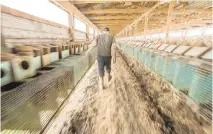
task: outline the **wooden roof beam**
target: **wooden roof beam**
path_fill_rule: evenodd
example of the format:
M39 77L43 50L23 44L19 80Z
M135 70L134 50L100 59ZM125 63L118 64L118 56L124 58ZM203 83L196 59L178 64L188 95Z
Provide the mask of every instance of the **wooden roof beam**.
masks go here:
M94 10L90 10L80 11L84 14L113 14L117 13L126 14L139 13L143 13L147 11L148 10L146 10L142 8L137 8L139 9L124 9L126 10L122 9L102 9L98 10L100 9Z
M69 1L73 3L75 3L75 2L80 4L81 2L81 4L86 3L93 3L108 2L150 2L148 1L154 2L158 2L161 0L63 0L65 1ZM188 0L179 0L179 2L185 2Z
M120 21L125 20L123 21L135 19L140 16L136 15L133 16L132 14L131 16L127 15L119 15L115 16L111 15L107 15L105 16L96 16L88 17L89 19L93 21L100 20L116 20ZM154 20L152 19L161 20L167 20L167 15L163 15L165 16L153 16L149 17L149 20ZM175 15L171 18L176 19L184 19L188 18L191 19L194 17L188 16L177 16Z
M110 20L102 20L100 21L93 21L93 23L98 24L125 24L133 22L131 21L124 21Z
M91 20L129 20L136 19L136 18L140 16L138 15L130 15L132 16L126 15L119 15L115 16L109 15L105 15L107 16L97 16L87 17ZM156 19L165 20L167 16L165 15L163 16L152 16L148 18L150 19ZM179 18L179 17L180 16L176 17Z
M91 20L110 20L117 19L115 20L122 19L127 19L128 20L130 19L134 19L139 16L134 16L130 15L132 16L122 15L124 16L120 15L122 16L116 16L108 15L106 16L97 16L87 17Z
M125 27L127 25L115 25L111 24L113 25L105 24L103 25L97 25L97 27L103 27L101 26L105 27L116 26L120 26Z
M98 20L94 21L93 22L93 23L98 24L128 24L134 21L130 20L104 20L96 21ZM158 21L154 20L150 20L149 23L163 23L166 21L164 20L160 20ZM140 22L137 24L144 23L144 20L143 22Z
M137 9L108 9L88 10L80 11L84 14L127 14L138 13L138 14L147 12L150 9L139 8ZM178 14L196 13L212 13L212 9L175 9L174 8L173 13ZM153 13L168 13L168 9L159 9L152 12Z
M141 2L146 1L146 2L150 0L66 0L71 2L73 3L76 4L93 3L98 3L103 2L101 3L108 2ZM158 0L151 0L154 1L160 1ZM179 0L182 1L184 0Z
M159 2L153 6L150 10L143 14L135 20L134 21L134 22L129 25L130 26L125 27L122 31L118 33L119 34L115 36L118 36L124 32L129 30L132 26L137 25L143 18L144 20L144 17L150 13L151 12L152 12L158 7L164 3L166 2Z
M168 15L167 19L167 23L166 32L165 31L166 35L166 40L168 40L169 32L172 22L172 16L173 10L175 3L176 2L171 1L169 5Z
M90 4L95 3L100 4L98 3L102 4L100 3L105 3L107 2L97 1L84 1L86 0L82 1L70 0L69 1L73 4L77 4L75 5L82 4Z

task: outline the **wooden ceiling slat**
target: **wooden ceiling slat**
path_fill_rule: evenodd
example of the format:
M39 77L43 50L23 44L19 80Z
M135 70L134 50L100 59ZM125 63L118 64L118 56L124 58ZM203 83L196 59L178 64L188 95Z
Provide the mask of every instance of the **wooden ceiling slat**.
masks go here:
M135 19L139 16L133 15L119 15L115 16L111 15L107 15L105 16L96 16L88 17L89 19L93 21L104 20L116 20L120 21L125 20L123 21ZM161 20L165 20L167 19L167 15L162 15L164 16L153 16L149 17L149 20L154 20L152 19ZM174 14L173 19L186 19L186 16L179 16L175 15ZM188 19L192 19L194 17L190 16L187 16Z
M150 9L139 8L137 9L102 9L94 10L90 10L80 11L84 14L125 14L140 13L144 13L148 11ZM174 8L173 13L179 14L194 13L212 13L212 9L175 9ZM153 11L152 13L168 13L168 9L164 8L166 9L158 9Z
M133 22L137 18L143 14L150 11L149 17L148 19L148 23L145 27L147 27L148 33L150 29L160 28L164 26L166 31L166 26L168 18L167 19L169 5L165 3L155 8L154 7L160 0L123 0L84 0L80 1L74 0L67 0L76 5L82 13L98 27L102 29L106 27L106 26L110 28L113 33L117 32L121 30ZM192 20L195 18L203 18L202 15L212 15L212 8L205 9L205 7L194 8L186 9L185 6L191 4L183 0L179 0L180 4L175 4L175 9L174 7L171 15L170 13L170 21L172 25L183 22L186 20ZM144 32L144 26L145 23L144 19L141 19L137 22L138 26L134 28L135 24L131 25L132 29L131 32L137 32L139 31ZM206 16L207 20L200 22L199 21L195 22L190 21L191 25L205 25L212 22L212 18ZM92 6L92 4L101 5L107 4L110 2L111 5L107 7L101 6L97 8ZM150 9L155 9L151 11Z
M107 16L99 16L87 17L91 20L106 20L117 19L115 20L120 19L134 19L139 16L133 16L135 15L129 16L125 15L121 16L115 16L109 15Z

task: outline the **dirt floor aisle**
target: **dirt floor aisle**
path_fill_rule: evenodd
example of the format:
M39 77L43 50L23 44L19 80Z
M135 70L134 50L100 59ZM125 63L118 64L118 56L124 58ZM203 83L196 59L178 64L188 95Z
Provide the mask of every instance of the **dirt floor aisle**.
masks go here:
M160 122L158 123L152 121L149 114L151 109L148 106L149 104L143 96L141 97L142 93L141 88L137 81L131 73L120 56L118 56L116 64L113 64L112 68L113 76L112 80L108 83L105 83L105 90L99 90L98 85L98 76L97 63L94 64L85 76L81 81L73 92L70 98L68 103L65 107L61 112L52 126L54 126L47 133L53 133L70 134L74 133L81 134L142 134L161 134L162 132Z
M177 133L169 120L170 119L165 120L166 116L162 114L147 94L146 90L142 88L140 83L133 74L130 69L122 58L120 54L118 54L117 60L116 64L113 64L112 67L113 77L111 81L105 84L105 90L99 90L98 85L98 74L97 63L94 64L87 73L70 96L68 103L56 119L51 128L47 133L50 134L164 134ZM192 131L192 134L196 133Z

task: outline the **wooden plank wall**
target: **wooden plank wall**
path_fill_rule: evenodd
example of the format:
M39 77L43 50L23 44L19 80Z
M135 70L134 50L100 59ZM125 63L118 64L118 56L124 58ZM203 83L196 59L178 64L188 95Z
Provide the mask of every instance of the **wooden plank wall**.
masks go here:
M5 43L9 45L11 47L15 44L29 44L27 45L34 44L38 44L45 43L54 42L61 39L66 40L72 38L70 34L69 33L69 27L68 27L45 20L28 14L12 9L7 7L3 7L1 11L1 31L5 40Z

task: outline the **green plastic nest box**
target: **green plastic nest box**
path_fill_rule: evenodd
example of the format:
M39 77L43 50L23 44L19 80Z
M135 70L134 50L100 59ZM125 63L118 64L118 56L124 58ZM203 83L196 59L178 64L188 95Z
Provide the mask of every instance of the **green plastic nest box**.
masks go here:
M1 86L3 86L12 82L13 80L12 72L11 63L10 61L2 61L1 64Z
M69 56L70 55L69 50L65 50L63 51L62 52L62 58L65 58Z
M50 54L46 54L41 56L42 60L42 66L45 66L51 63L51 61Z
M50 59L51 63L59 60L59 52L51 52L50 55Z
M42 65L41 58L41 56L37 56L33 58L33 63L35 67L35 69L39 69Z
M35 65L34 61L34 57L32 56L25 56L23 57L22 55L22 58L16 58L12 60L12 67L14 75L14 77L15 81L19 81L24 79L30 77L34 76L36 73L36 69L34 63Z
M78 54L79 52L79 51L78 47L75 47L75 54Z

